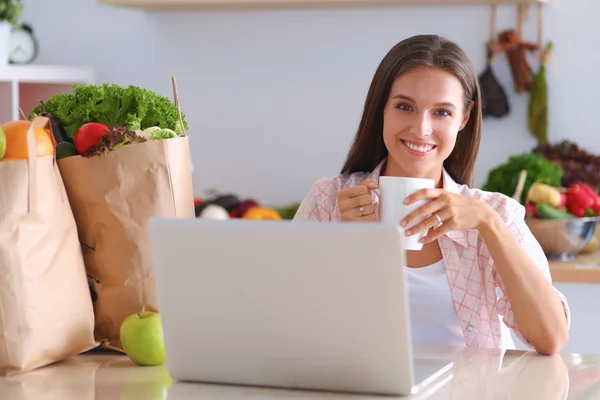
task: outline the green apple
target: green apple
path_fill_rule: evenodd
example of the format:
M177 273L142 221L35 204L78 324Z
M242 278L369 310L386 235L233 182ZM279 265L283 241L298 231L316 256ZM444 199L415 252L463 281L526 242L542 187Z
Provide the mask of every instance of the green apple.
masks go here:
M6 138L5 133L1 125L0 127L0 160L4 157L6 150Z
M120 329L120 339L124 350L127 356L135 363L139 365L151 366L163 364L166 360L166 354L164 346L162 323L159 313L148 311L133 314L125 318L122 323Z
M120 400L167 400L170 388L174 381L170 376L165 365L142 368L127 368L124 375L120 391Z

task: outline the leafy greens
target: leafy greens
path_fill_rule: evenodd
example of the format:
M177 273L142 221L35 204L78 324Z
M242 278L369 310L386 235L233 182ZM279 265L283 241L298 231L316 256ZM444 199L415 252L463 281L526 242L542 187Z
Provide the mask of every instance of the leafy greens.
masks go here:
M131 131L139 131L153 126L172 130L180 136L183 132L179 120L176 106L166 97L136 86L123 87L113 84L104 83L100 85L73 85L74 93L63 93L55 95L45 103L47 112L55 117L60 122L68 136L73 138L81 126L90 122L96 122L104 124L110 127L121 126ZM32 112L30 117L43 112L42 106L38 105ZM182 117L185 129L189 129L183 112Z
M81 155L85 157L89 157L108 154L111 151L124 146L134 143L146 142L145 138L138 136L133 132L119 126L115 126L110 128L109 128L96 145L92 146Z
M481 190L503 193L511 198L516 190L520 173L522 170L526 170L527 174L520 202L524 204L527 193L531 185L535 182L540 182L555 187L560 187L564 171L560 166L542 156L535 153L528 152L511 156L505 163L498 166L489 171L486 183L482 186Z

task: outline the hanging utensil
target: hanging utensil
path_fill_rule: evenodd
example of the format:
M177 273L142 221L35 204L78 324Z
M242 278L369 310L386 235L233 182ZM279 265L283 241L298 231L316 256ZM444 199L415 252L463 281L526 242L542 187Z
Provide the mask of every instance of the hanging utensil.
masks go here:
M507 116L510 112L510 107L506 93L496 77L492 69L492 63L495 56L495 29L497 5L493 4L491 9L490 32L489 40L486 45L487 51L487 62L486 67L483 72L478 76L482 94L482 106L484 118L489 116L499 118Z
M527 52L533 52L539 48L535 43L524 42L522 37L523 25L527 10L524 5L518 5L517 24L517 31L510 29L503 31L499 35L500 48L505 51L508 58L513 78L513 82L515 87L515 91L520 94L530 90L533 80L533 71L527 59Z
M538 3L538 44L540 56L540 66L538 72L535 76L532 83L528 108L528 128L531 135L537 139L538 145L548 143L548 90L546 78L546 69L550 59L553 45L551 41L547 44L544 50L542 50L543 34L543 7L541 3Z

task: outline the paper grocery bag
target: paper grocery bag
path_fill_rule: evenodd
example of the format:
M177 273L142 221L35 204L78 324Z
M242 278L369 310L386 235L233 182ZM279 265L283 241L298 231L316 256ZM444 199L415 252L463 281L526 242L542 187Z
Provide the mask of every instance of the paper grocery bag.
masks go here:
M94 302L95 318L95 337L106 348L123 351L119 337L120 325L125 317L141 311L158 311L147 227L148 220L153 217L195 218L188 136L180 137L129 144L103 155L89 157L75 156L59 159L58 163L78 227L87 272L91 279L96 298Z
M0 181L2 185L0 192L0 375L11 375L47 365L94 348L97 344L94 339L94 315L76 226L61 177L53 156L36 157L36 147L33 127L46 128L51 133L51 128L48 118L35 117L27 133L28 160L0 161Z

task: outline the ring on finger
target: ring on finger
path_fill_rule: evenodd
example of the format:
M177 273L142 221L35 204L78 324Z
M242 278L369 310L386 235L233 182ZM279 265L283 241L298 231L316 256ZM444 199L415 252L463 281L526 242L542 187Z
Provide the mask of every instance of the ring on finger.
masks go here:
M436 213L434 213L433 216L435 217L436 221L437 222L433 225L436 227L438 227L442 225L443 223L443 221L441 217Z
M360 214L362 216L364 216L364 208L362 206L359 208Z

